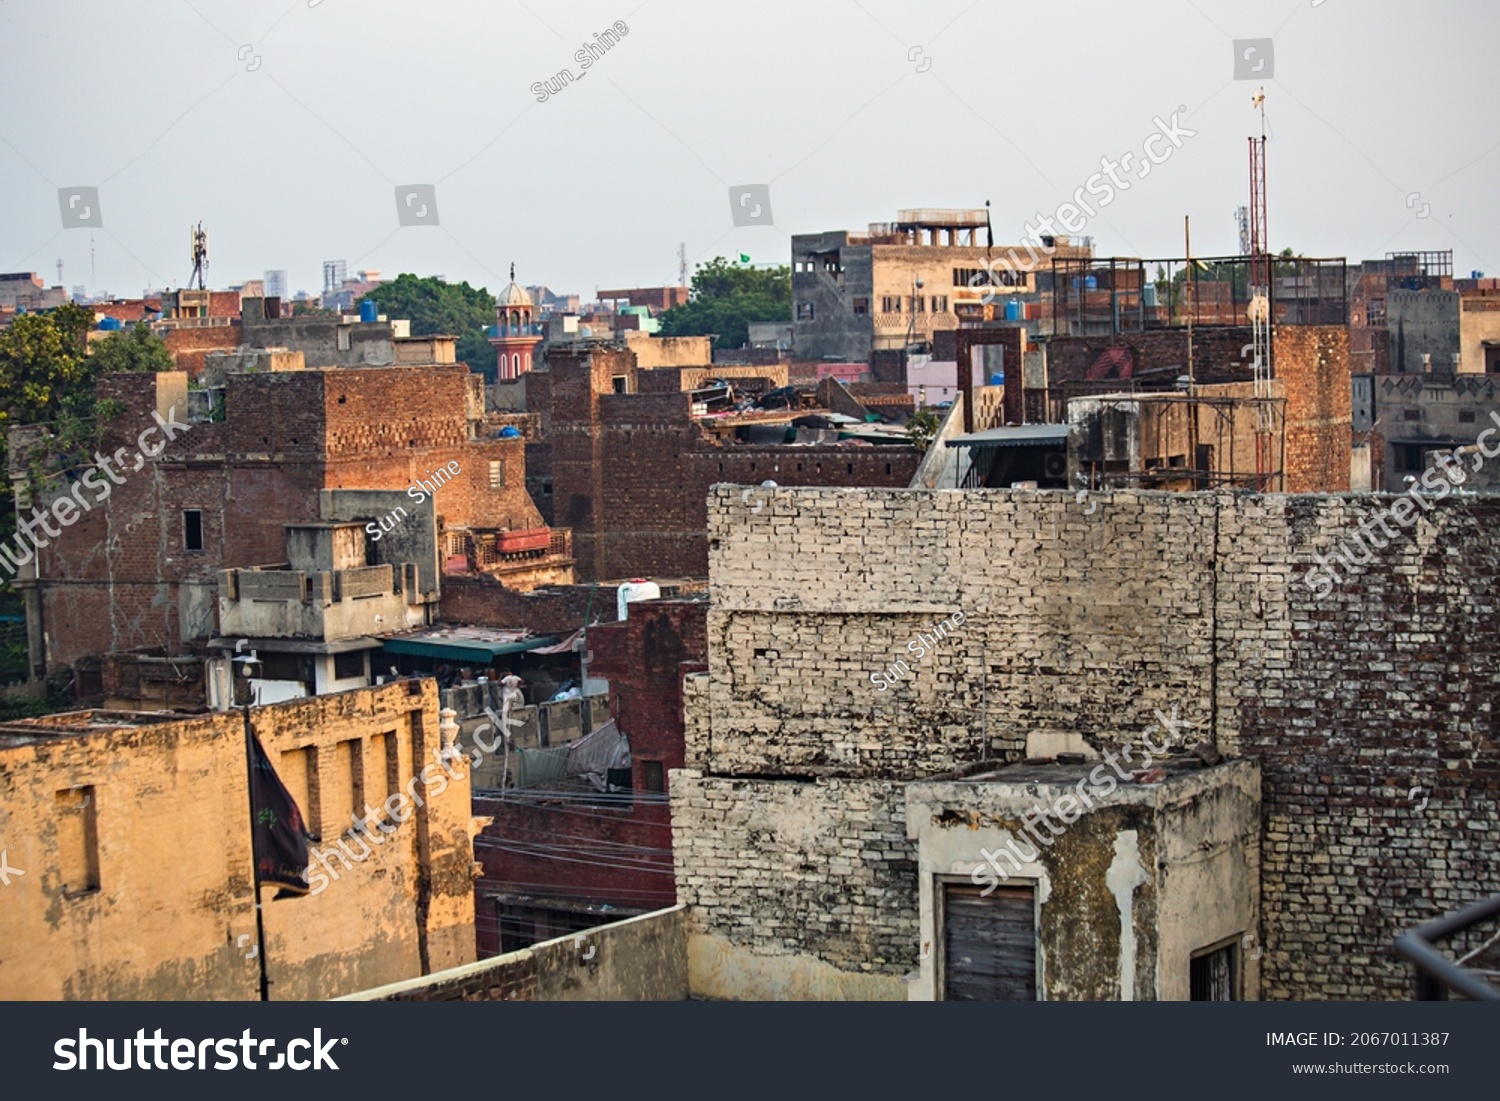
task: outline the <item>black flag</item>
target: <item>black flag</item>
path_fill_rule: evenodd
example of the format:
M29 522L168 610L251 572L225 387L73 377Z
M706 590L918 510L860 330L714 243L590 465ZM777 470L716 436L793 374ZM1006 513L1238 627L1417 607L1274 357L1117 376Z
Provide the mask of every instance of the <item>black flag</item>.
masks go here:
M276 898L307 894L309 887L304 875L308 862L308 842L312 839L306 830L302 814L272 766L256 736L249 730L247 721L247 734L250 770L250 796L256 884L271 883L282 888Z

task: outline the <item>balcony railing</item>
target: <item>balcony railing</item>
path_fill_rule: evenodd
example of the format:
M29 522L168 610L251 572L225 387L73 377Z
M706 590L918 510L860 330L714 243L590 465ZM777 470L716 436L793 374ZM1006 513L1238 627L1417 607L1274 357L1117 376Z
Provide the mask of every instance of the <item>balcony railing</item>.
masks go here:
M1395 941L1396 950L1413 963L1416 973L1415 1000L1447 1000L1451 991L1471 1000L1500 1001L1500 990L1488 979L1500 973L1493 969L1465 966L1495 946L1500 934L1489 937L1478 946L1455 960L1437 949L1438 944L1485 922L1500 917L1500 896L1496 896L1401 935Z

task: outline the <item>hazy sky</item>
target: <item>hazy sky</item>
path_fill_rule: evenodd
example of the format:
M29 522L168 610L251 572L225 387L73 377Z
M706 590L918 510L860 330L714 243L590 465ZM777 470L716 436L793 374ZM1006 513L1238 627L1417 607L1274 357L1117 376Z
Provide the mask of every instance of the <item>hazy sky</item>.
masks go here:
M1114 196L1083 228L1102 255L1182 256L1183 215L1191 215L1195 255L1238 252L1233 210L1249 201L1246 138L1260 129L1250 98L1262 80L1268 97L1270 243L1315 256L1380 257L1390 250L1453 249L1457 271L1500 273L1500 223L1494 216L1500 125L1491 78L1500 7L1494 0L1038 0L760 0L749 4L680 0L430 0L0 0L0 270L38 270L52 284L61 257L65 283L130 295L187 281L189 226L202 219L211 233L210 283L220 287L286 268L292 290L320 291L322 261L463 279L498 290L514 260L520 281L590 295L594 288L676 282L679 242L692 263L720 254L787 261L790 233L862 227L908 207L993 205L997 242L1017 240L1028 217L1053 212L1111 158L1140 153L1158 118L1197 132L1152 147L1168 157ZM540 103L529 86L578 67L573 51L619 19L630 32L579 80ZM96 276L90 278L90 229L62 227L58 188L97 186ZM729 187L769 183L773 225L733 226ZM396 187L434 184L438 225L399 225ZM1242 61L1265 64L1258 78L1234 80L1235 40L1271 38L1275 54Z

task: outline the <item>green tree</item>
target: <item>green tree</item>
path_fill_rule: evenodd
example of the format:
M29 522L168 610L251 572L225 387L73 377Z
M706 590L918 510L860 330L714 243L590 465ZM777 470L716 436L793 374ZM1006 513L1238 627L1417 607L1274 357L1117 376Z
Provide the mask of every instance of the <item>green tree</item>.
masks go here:
M146 323L142 322L127 331L118 331L89 345L90 374L96 377L103 374L145 371L154 372L175 370L175 363L163 339L155 334Z
M53 436L49 449L53 456L87 455L95 446L104 419L117 414L114 404L97 401L94 388L99 375L115 372L169 369L174 365L162 342L142 326L131 332L113 334L90 348L85 341L94 319L90 311L70 303L46 312L19 316L0 335L0 469L9 469L9 431L12 427L37 424L49 426ZM0 493L0 542L15 533L14 498Z
M748 343L748 324L753 321L789 321L791 317L791 271L785 264L768 270L733 265L721 256L698 266L693 278L689 303L664 312L660 319L662 335L715 335L718 348L738 348Z
M925 454L930 447L934 438L941 427L941 418L935 410L923 409L914 413L907 423L906 432L914 447L921 453Z
M455 284L433 277L420 277L411 273L403 273L394 280L384 283L360 298L356 304L373 300L382 313L393 319L408 319L414 336L451 335L457 338L456 353L460 361L491 378L495 376L497 359L495 349L489 344L485 330L496 323L495 298L484 288L473 288L466 282Z

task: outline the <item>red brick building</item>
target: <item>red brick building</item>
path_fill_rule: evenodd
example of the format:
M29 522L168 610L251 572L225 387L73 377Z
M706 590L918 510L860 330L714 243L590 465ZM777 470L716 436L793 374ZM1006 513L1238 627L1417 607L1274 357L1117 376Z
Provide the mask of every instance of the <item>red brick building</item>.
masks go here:
M221 389L189 392L186 372L117 376L101 379L98 396L120 402L125 410L105 425L99 451L119 472L112 490L39 551L36 581L23 581L34 638L43 639L46 668L106 651L151 648L176 654L214 637L217 629L218 570L285 562L285 525L321 522L320 490L367 489L401 492L453 463L458 471L435 496L445 568L503 573L514 587L572 580L565 532L549 532L526 491L524 441L489 437L469 371L462 365L228 372ZM80 456L76 469L49 478L38 504L48 505L86 476L95 461ZM156 434L139 441L158 416L179 422L169 443ZM525 550L507 550L506 540L512 533L526 533ZM74 490L74 499L95 501L96 493ZM22 466L17 497L26 495ZM19 477L14 446L12 480Z
M669 788L671 771L684 766L683 676L706 668L706 597L631 602L626 620L592 627L587 634L590 676L608 680L612 715L631 744L633 793L628 800L591 800L574 791L509 791L504 798L475 795L475 813L495 819L475 841L476 856L484 865L484 876L475 884L479 956L487 956L640 912L669 906L675 902Z
M527 410L542 415L543 441L528 448L528 462L539 505L552 522L572 528L579 580L706 576L708 551L707 502L709 486L721 483L756 485L769 480L785 486L907 487L921 458L911 445L873 446L845 442L790 445L742 443L707 430L712 419L694 413L691 388L717 369L639 368L631 350L615 348L560 348L549 351L547 367L529 374Z

